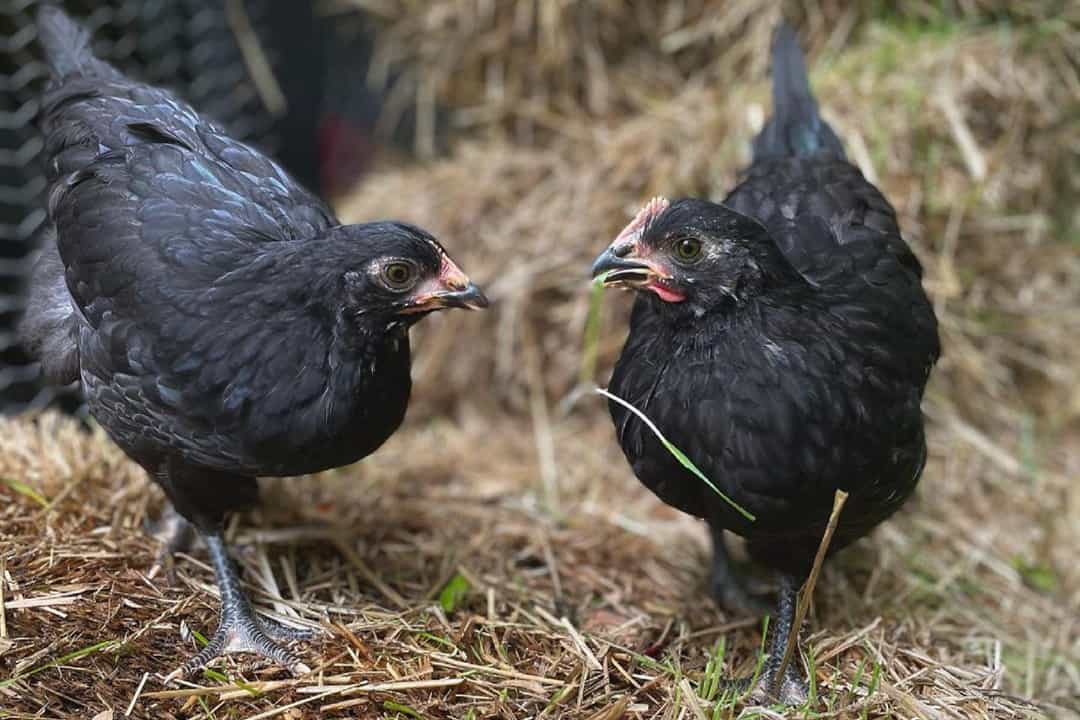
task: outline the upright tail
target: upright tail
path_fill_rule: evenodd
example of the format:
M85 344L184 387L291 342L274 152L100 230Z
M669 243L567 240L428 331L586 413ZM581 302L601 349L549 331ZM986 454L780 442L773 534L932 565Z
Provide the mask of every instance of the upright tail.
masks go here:
M844 158L844 150L838 137L832 129L821 117L810 87L806 65L794 29L782 22L775 31L772 52L773 114L753 143L754 160L811 155L818 153L833 154Z
M49 4L42 4L37 15L38 38L45 52L45 57L54 78L60 79L72 75L114 77L119 74L114 68L94 56L90 47L90 35L88 31L72 19L59 7Z

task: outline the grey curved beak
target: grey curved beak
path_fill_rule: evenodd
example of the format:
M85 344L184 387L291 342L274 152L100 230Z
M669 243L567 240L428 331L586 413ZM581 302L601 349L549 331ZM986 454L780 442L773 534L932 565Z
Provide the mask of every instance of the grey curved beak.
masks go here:
M462 308L472 310L478 310L488 307L489 301L479 287L470 281L464 280L465 284L454 289L445 289L445 287L421 293L409 300L405 306L400 312L407 314L427 312L449 308Z
M591 269L591 274L594 279L604 274L604 285L627 281L641 281L656 272L648 263L636 258L620 256L613 246L606 249L594 262Z
M464 289L455 291L438 293L433 299L440 303L443 307L457 307L472 310L486 309L489 305L489 299L476 284L469 282Z

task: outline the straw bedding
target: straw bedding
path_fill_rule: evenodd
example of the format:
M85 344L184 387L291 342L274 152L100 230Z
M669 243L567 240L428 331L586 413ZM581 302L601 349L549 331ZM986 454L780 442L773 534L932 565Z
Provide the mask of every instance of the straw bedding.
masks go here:
M163 688L160 678L190 654L215 621L212 576L200 551L180 558L172 586L146 578L156 547L141 528L161 507L161 495L102 435L53 414L0 421L0 717L173 717L676 718L782 716L776 709L730 706L708 692L708 663L723 641L722 673L750 670L762 636L758 623L722 614L706 596L706 537L699 524L664 507L635 482L617 450L600 400L572 392L582 382L588 263L643 201L655 193L721 196L746 160L749 139L769 109L764 50L779 8L766 2L363 2L386 33L379 57L397 72L399 102L442 106L456 142L446 157L384 169L339 203L344 218L399 217L433 229L495 302L484 314L448 313L418 327L415 399L405 428L371 459L315 478L266 481L263 509L237 519L231 530L260 607L323 628L323 637L304 652L317 673L297 680L239 657L177 689ZM900 13L822 1L784 9L807 32L818 98L851 155L896 204L907 236L921 258L942 325L945 353L927 394L931 459L917 496L900 515L826 567L805 632L819 699L798 717L1067 718L1080 707L1080 489L1080 255L1076 198L1080 141L1080 49L1075 19L1052 3L985 3L972 0L943 17L921 6ZM605 299L595 367L583 379L603 384L625 329L626 297Z

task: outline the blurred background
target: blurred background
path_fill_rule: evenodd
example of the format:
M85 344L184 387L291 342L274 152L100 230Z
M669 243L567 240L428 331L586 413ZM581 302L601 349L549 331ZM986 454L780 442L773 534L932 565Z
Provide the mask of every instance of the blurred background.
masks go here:
M723 197L749 159L749 141L768 115L768 49L772 29L782 15L800 32L822 112L844 141L850 157L896 206L906 238L923 262L945 347L926 398L932 457L917 497L895 520L826 569L812 636L824 682L871 716L1061 717L1080 701L1080 359L1080 4L1047 0L918 2L766 1L294 0L116 0L100 3L71 1L64 4L94 29L98 52L135 76L172 87L244 138L275 154L292 173L332 201L344 222L394 217L432 230L495 302L482 314L446 313L416 328L413 399L406 427L370 460L311 484L268 483L268 496L320 498L323 510L275 522L337 522L361 528L351 540L369 567L391 567L395 591L416 601L462 568L474 588L499 588L497 607L559 604L593 634L641 650L663 640L680 671L699 672L715 642L717 617L703 589L706 555L702 528L667 509L637 485L616 447L602 403L574 390L606 380L626 332L627 297L605 298L593 341L585 342L589 262L651 195ZM45 533L15 498L7 513L8 537L41 550L60 539L86 551L79 533L104 526L135 565L154 551L137 530L144 513L161 501L137 471L53 413L6 421L0 429L0 474L27 482L46 499L62 494ZM31 22L36 0L0 0L0 403L7 414L52 407L77 413L77 396L44 391L10 335L26 258L43 215L33 115L43 76ZM498 712L587 718L628 688L609 678L601 686L581 680L577 710L566 713L535 687L516 687ZM578 672L545 632L527 630L505 649L510 667L568 681ZM333 562L333 549L323 551L338 604L381 603ZM659 680L633 699L654 708L678 702L679 678ZM437 693L407 695L418 711L463 716L463 709ZM864 699L859 662L879 663L889 691ZM366 625L363 642L407 665L412 655ZM43 567L31 583L71 583L61 570ZM98 510L102 497L124 497L135 510ZM752 655L754 636L729 644L734 659ZM325 599L326 586L301 583L300 595ZM43 634L58 620L42 615ZM460 522L444 522L448 505Z

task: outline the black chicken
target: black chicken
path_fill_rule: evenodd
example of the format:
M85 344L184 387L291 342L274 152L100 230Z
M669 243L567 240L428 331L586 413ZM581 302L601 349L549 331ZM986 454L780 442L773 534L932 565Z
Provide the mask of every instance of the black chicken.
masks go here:
M223 597L218 627L208 646L182 668L189 671L228 651L253 651L302 673L307 667L278 641L297 638L297 632L255 616L221 538L224 516L256 501L256 477L307 474L353 462L376 450L402 422L410 390L409 327L427 313L446 307L484 308L487 301L430 234L397 221L340 226L328 208L261 153L226 136L222 130L166 91L131 81L89 52L89 35L55 7L42 7L37 22L53 77L40 114L51 186L48 205L51 228L34 270L29 307L20 329L52 382L80 381L91 413L119 446L158 482L181 516L191 522L206 541Z
M707 520L714 540L713 588L719 602L744 608L756 604L730 566L723 538L725 528L747 538L750 557L781 572L780 600L762 685L791 702L806 696L803 674L791 669L781 678L775 673L790 632L797 590L812 564L838 488L851 493L829 550L845 547L895 512L913 491L927 458L920 401L939 349L936 319L921 284L921 266L900 235L893 207L846 158L838 137L819 115L794 31L782 25L775 35L772 62L774 115L754 142L753 162L739 186L721 204L695 199L651 201L592 266L595 277L606 272L605 285L637 289L628 338L611 378L610 391L641 410L728 496L757 518L751 522L679 464L639 419L615 401L608 404L621 446L637 477L668 504Z

